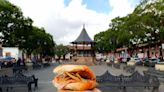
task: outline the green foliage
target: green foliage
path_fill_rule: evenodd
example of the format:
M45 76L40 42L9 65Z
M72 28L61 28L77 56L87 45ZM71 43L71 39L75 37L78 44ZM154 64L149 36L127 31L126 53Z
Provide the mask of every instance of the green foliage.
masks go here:
M29 18L25 18L22 13L21 10L7 1L3 0L0 1L5 3L1 4L0 5L0 32L2 35L0 36L0 40L3 41L3 46L10 46L8 47L14 46L18 46L23 43L24 40L28 38L28 32L29 34L32 28L32 20Z
M126 47L131 47L138 44L147 43L153 43L161 41L164 41L163 35L164 35L163 27L164 25L164 0L142 0L140 4L134 9L133 13L130 14L124 17L117 17L113 19L112 20L109 26L110 28L103 32L101 32L95 35L94 40L97 42L96 47L98 50L109 51L114 51L117 49L115 48Z
M59 58L59 60L62 55L65 59L65 55L69 53L69 48L61 44L59 46L58 44L55 48L55 53Z
M43 56L48 55L52 56L53 54L54 56L54 48L55 44L53 40L53 38L48 32L47 34L43 28L42 29L35 27L33 27L33 29L27 40L27 42L22 46L24 46L23 49L24 47L27 51L27 53L31 54L33 52L37 54L39 53L40 54Z
M26 52L27 52L27 54L35 53L36 54L40 54L43 56L49 55L53 56L54 54L54 48L55 44L53 40L53 37L42 28L40 28L32 26L33 21L32 20L32 19L24 17L22 11L16 6L5 0L0 0L0 36L0 40L3 44L3 46L14 47L18 47Z

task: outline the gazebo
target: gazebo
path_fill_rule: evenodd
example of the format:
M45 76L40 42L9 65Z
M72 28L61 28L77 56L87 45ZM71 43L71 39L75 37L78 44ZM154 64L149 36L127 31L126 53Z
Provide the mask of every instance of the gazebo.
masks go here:
M95 57L94 48L93 48L95 43L89 36L87 32L86 33L85 25L83 25L83 28L80 34L75 41L71 42L73 44L72 49L72 51L71 49L73 55L72 59L77 62L89 64L90 63L94 63Z

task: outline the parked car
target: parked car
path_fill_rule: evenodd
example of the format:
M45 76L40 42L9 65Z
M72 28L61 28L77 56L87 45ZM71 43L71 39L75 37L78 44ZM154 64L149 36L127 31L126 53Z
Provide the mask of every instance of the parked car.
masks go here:
M148 62L149 60L148 56L147 58L146 56L144 59L143 57L143 62Z
M126 63L131 60L131 57L129 56L127 57L121 57L117 59L120 63Z
M122 57L118 57L117 59L121 64L122 62Z
M135 62L134 58L131 58L127 63L128 66L132 66L136 65L136 60Z
M143 65L143 63L141 59L139 58L134 58L136 66L137 65Z
M136 65L142 65L143 63L141 59L139 58L138 58L134 57L136 58L132 58L126 63L129 64L133 64L134 63Z
M15 58L11 57L4 57L6 58L1 58L2 65L0 66L7 68L8 67L12 67L13 65L13 59Z
M122 62L121 60L122 63L127 63L127 58L122 58Z
M128 59L127 61L127 58L123 57L121 57L117 59L120 63L127 63Z
M156 64L160 62L160 59L156 58L150 58L148 61L144 61L144 65L147 66L149 66L154 67L155 65Z

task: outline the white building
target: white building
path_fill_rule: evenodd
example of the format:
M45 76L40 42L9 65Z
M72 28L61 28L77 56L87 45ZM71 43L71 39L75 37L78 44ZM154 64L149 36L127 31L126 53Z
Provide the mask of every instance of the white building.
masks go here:
M16 58L14 59L18 59L18 57L22 58L22 51L18 49L20 48L16 47L2 47L1 52L1 56L3 57L10 56Z

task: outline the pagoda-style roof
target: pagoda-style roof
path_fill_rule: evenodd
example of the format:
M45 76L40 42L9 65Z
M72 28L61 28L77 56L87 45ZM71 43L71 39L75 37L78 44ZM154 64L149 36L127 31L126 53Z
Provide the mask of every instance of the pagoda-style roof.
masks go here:
M85 44L83 43L88 44L93 43L95 42L91 39L86 31L85 26L83 26L83 28L80 34L76 40L71 43L75 44L73 43L77 44L75 43L79 44L83 44L81 43Z

